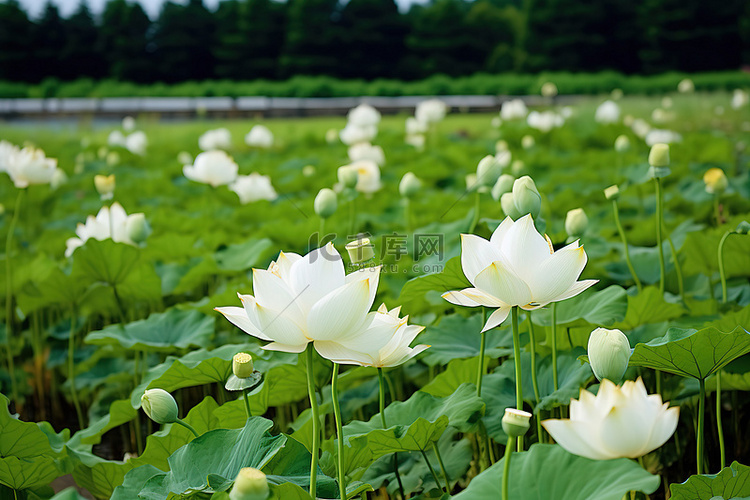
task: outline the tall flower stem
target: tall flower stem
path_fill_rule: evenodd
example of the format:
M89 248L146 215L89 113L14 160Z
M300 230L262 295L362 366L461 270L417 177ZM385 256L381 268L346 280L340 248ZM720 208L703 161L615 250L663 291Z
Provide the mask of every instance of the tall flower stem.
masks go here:
M385 387L386 383L382 368L378 367L377 369L378 373L379 389L379 407L381 418L381 422L384 429L387 429L387 426L385 414ZM398 484L402 500L406 498L402 482L399 471L398 453L393 454L394 471ZM391 392L392 396L393 399L393 392Z
M722 293L722 303L727 303L727 286L726 275L724 266L723 251L724 246L727 239L731 234L734 234L734 231L729 231L725 233L720 241L718 248L718 260L719 272L721 281Z
M337 463L338 479L340 495L340 499L346 500L346 486L344 470L344 452L343 429L341 413L338 397L338 378L340 366L338 363L334 363L333 368L331 385L332 401L335 421L337 434Z
M6 263L6 348L8 368L11 386L11 391L15 404L19 405L18 390L15 377L15 369L11 341L13 337L13 326L12 287L12 274L11 257L13 238L18 219L23 197L26 190L20 188L16 200L14 212L8 229L8 233L6 239L6 253L5 257Z
M705 408L705 379L699 379L699 404L697 433L696 431L697 439L697 473L698 475L702 474L703 469L704 441L704 430Z
M656 177L654 178L656 190L656 234L658 253L660 268L660 274L659 291L663 294L665 290L665 262L662 244L662 229L663 213L662 190L661 182L660 178Z
M75 305L72 309L71 324L68 347L68 379L71 386L71 396L75 408L80 430L84 428L84 422L83 415L78 397L75 381L75 365L74 361L75 339L75 334L77 318L78 317Z
M480 192L477 190L475 194L475 202L473 218L470 226L469 233L473 233L479 221L480 211Z
M486 339L485 332L481 330L480 334L481 338L480 343L480 350L478 366L476 386L477 392L477 396L481 398L482 381L484 373L484 359L486 347ZM482 306L482 329L486 321L486 309Z
M446 469L440 452L439 447L437 442L433 442L433 448L439 463L440 468L445 481L446 487L445 492L449 494L451 489L449 477Z
M552 354L553 386L555 392L559 389L558 375L557 362L557 302L552 302L552 335L551 344Z
M528 321L530 340L530 347L532 384L536 403L539 404L540 400L540 395L537 376L536 366L536 352L535 354L536 345L535 334L530 311L527 311L526 315ZM542 429L539 415L535 418L537 431L537 438L538 442L542 443Z
M683 278L680 264L678 258L676 250L674 244L670 235L667 235L667 240L669 244L670 248L671 256L675 266L675 270L678 282L678 292L680 297L684 302L684 289Z
M320 427L319 412L315 384L313 362L314 364L314 347L312 342L308 344L306 352L307 376L308 393L311 405L312 419L312 430L313 436L311 454L312 454L310 476L310 485L309 492L311 497L316 498L317 471L318 467L318 458L320 442Z
M629 270L639 292L642 290L642 284L636 273L630 257L628 244L626 235L620 221L617 200L612 200L614 217L615 222L618 232L623 243L626 261Z
M194 428L189 424L180 419L178 419L174 422L184 427L190 431L196 438L200 437L200 436Z
M508 493L509 489L509 481L510 465L514 438L509 436L507 443L505 451L502 484L502 500L509 500L509 495Z
M725 465L725 448L723 426L721 416L721 371L716 372L716 411L717 429L720 451L720 469L724 469Z
M252 415L250 407L249 398L247 389L243 389L243 397L247 418L250 418Z
M518 306L513 306L511 311L512 321L512 332L514 356L516 391L516 408L523 411L522 378L520 344L520 340L518 318ZM523 450L523 441L521 437L519 437L517 443L519 452Z
M437 474L429 460L424 450L420 450L421 453L430 472L438 488L443 490L446 493L448 493L447 489L441 483Z

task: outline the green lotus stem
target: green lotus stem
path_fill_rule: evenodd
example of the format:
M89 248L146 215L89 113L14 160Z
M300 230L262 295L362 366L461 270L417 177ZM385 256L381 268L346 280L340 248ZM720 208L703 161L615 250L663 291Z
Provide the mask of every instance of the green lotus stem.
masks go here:
M438 460L441 471L445 481L446 487L446 493L450 493L450 481L440 452L439 447L437 442L433 442L433 448Z
M326 222L324 218L320 216L320 222L319 231L318 242L321 247L323 244L323 240L325 233L325 226Z
M355 202L356 198L353 198L349 203L349 235L355 235L356 223L356 209Z
M662 393L661 390L661 371L659 370L655 370L655 376L656 394L660 395L660 397Z
M338 397L338 377L340 366L338 363L333 363L333 369L331 387L333 409L336 427L337 437L337 449L338 479L340 495L340 499L347 499L344 469L344 439L341 412Z
M716 372L716 412L717 428L720 451L720 469L724 469L725 465L725 448L723 428L721 417L721 371Z
M5 258L6 262L6 344L7 360L12 396L15 403L19 404L18 390L15 375L15 369L12 349L11 344L11 338L14 337L12 329L13 329L12 284L12 274L11 257L13 237L18 220L23 197L26 189L19 189L14 210L13 216L10 223L6 240Z
M74 360L75 338L75 331L77 316L77 311L75 307L73 307L71 319L71 326L69 335L68 352L68 379L71 386L71 397L75 408L80 430L84 428L84 421L75 383L75 365Z
M313 343L309 342L306 352L307 370L307 377L308 393L311 405L313 434L311 456L310 486L309 491L311 497L317 498L316 493L317 478L318 458L320 442L320 428L319 412L316 392L315 388L314 371L313 365L314 361L314 350Z
M717 227L721 225L721 218L720 203L719 196L717 195L715 196L714 197L714 213L716 220Z
M469 231L469 233L473 233L477 225L479 220L480 208L480 194L478 190L477 191L475 197L474 215L473 216Z
M725 269L724 267L723 250L725 242L730 235L736 233L733 231L729 231L725 233L720 241L718 248L718 262L722 291L722 303L727 303L727 283Z
M243 396L244 404L247 416L248 419L252 416L250 406L249 400L248 391L247 389L243 389Z
M189 424L179 418L175 420L175 423L180 425L184 427L190 431L196 438L200 437L200 436L196 430Z
M539 404L540 398L536 368L536 355L535 351L536 345L535 334L530 311L527 311L526 315L528 320L531 351L530 350L531 360L531 367L532 385L536 403ZM537 436L538 442L542 443L542 431L541 422L539 416L535 417L537 432Z
M442 490L446 493L448 493L447 489L441 483L436 472L430 462L424 450L420 450L421 453L436 484L438 488Z
M480 334L481 338L480 345L480 350L478 366L476 386L477 392L477 396L481 398L482 381L484 373L484 359L486 347L486 339L485 332L481 330ZM482 306L482 321L481 328L483 328L486 321L486 309Z
M667 235L667 240L669 244L670 248L671 256L675 266L675 269L678 282L678 292L680 297L684 302L684 290L683 277L680 264L678 259L676 250L670 235Z
M552 337L551 341L552 355L552 365L553 387L556 392L559 388L558 378L557 359L557 339L556 341L557 333L557 302L552 302Z
M522 377L521 370L521 364L520 341L518 319L518 306L513 306L511 310L512 320L512 330L514 354L516 393L516 408L523 411ZM518 452L523 451L523 441L520 436L517 441L518 445Z
M404 207L405 227L408 233L412 230L411 211L411 205L409 197L404 197Z
M618 232L623 243L626 261L629 270L639 292L642 290L642 284L635 271L635 269L630 258L629 249L626 235L620 221L617 200L612 200L614 217L615 222Z
M509 436L507 443L504 456L504 462L502 484L502 500L509 500L509 495L508 493L509 489L509 481L510 465L512 453L513 443L514 438Z
M377 369L378 373L379 387L379 407L383 429L387 429L387 425L384 410L385 412L385 384L386 382L382 368L378 367ZM395 474L398 484L402 500L406 498L402 482L399 471L398 453L394 453L393 458ZM391 392L392 396L393 398L393 392Z
M656 190L656 235L660 269L660 274L659 291L663 294L665 290L665 263L662 245L662 223L663 217L662 194L661 178L656 177L654 178Z
M703 468L704 431L705 405L705 379L699 379L699 404L697 433L697 473L698 475L702 474Z

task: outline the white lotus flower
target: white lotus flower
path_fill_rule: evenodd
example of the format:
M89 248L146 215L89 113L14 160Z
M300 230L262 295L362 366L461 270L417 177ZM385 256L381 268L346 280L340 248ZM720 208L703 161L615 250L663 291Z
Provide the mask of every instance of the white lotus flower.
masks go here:
M278 196L271 183L270 177L254 172L249 175L244 175L238 176L234 182L228 187L239 196L241 204L245 204L261 200L275 200Z
M417 121L429 124L438 122L443 120L448 111L448 106L442 101L438 99L431 99L429 100L423 101L418 104L415 111L415 117Z
M606 100L598 107L595 113L595 121L598 123L609 124L618 122L620 115L620 108L614 101Z
M685 78L679 82L677 88L678 92L683 93L691 93L695 91L695 86L693 81L689 78Z
M531 215L525 215L514 222L510 217L506 218L493 233L489 241L472 234L461 234L461 260L463 272L474 287L458 291L448 291L442 297L454 304L471 307L482 306L496 309L489 317L482 331L486 331L502 323L507 317L512 307L517 306L525 310L534 310L553 302L561 301L579 294L597 282L593 280L577 281L587 261L587 256L578 240L555 252L550 242L536 231Z
M47 184L51 183L57 169L57 159L51 158L47 158L43 150L32 147L25 147L27 148L13 150L7 158L5 168L17 188L25 188L33 184Z
M118 130L113 130L108 136L108 145L113 146L124 147L126 138L122 132Z
M661 143L667 144L678 143L682 141L682 136L678 133L670 130L662 129L652 129L645 135L645 141L648 146L653 146L654 144Z
M541 423L559 445L571 453L595 460L604 460L624 457L631 458L638 458L663 445L676 430L679 416L679 407L669 408L669 404L662 402L661 396L648 394L641 378L636 381L626 381L620 388L607 379L602 381L596 396L582 388L578 400L571 400L570 409L570 419L548 419Z
M322 356L336 363L343 364L349 364L382 368L399 366L431 346L422 344L410 349L409 345L424 328L423 326L407 324L408 317L399 318L400 306L389 311L383 303L376 313L370 314L365 328L357 335L348 336L337 341L331 341L316 347Z
M214 187L230 184L235 181L238 175L238 166L231 157L221 150L214 150L201 153L196 157L193 165L184 165L183 170L185 177L194 181L208 184Z
M297 353L304 351L308 343L312 342L321 354L328 348L336 348L335 344L355 338L372 326L374 313L368 313L373 303L379 280L380 268L368 268L346 275L342 258L332 244L312 251L303 257L297 254L281 252L277 260L271 263L268 270L253 269L253 283L254 295L239 295L244 307L219 307L215 309L245 332L259 339L270 342L263 349Z
M119 203L115 202L111 207L103 206L96 216L88 216L84 225L79 223L75 231L77 236L66 241L66 247L65 257L71 256L76 249L81 246L90 238L92 238L100 241L111 238L114 242L136 245L129 235L128 224L129 220L143 217L143 213L128 215L124 209Z
M6 140L0 140L0 172L4 172L7 171L7 166L11 155L15 154L20 151L20 148Z
M148 142L147 137L143 131L137 131L130 134L125 138L125 142L124 147L134 154L141 156L145 155Z
M342 142L347 145L352 145L363 142L368 143L372 141L377 135L377 127L373 125L367 126L358 126L351 123L348 123L345 128L340 131L339 136Z
M380 179L380 169L375 161L367 160L360 160L344 166L340 167L339 170L346 169L357 171L357 183L355 187L356 190L363 193L373 193L381 189L382 185ZM341 173L337 176L341 179Z
M122 127L125 131L129 132L135 130L136 123L135 119L131 116L127 116L123 118L122 123Z
M425 122L422 122L413 117L407 117L405 124L405 128L407 136L414 135L423 134L427 132L429 128L429 124Z
M424 150L426 139L424 135L420 134L416 134L412 135L407 135L405 138L405 143L415 148L419 151Z
M750 95L745 91L741 89L735 89L733 92L731 103L732 108L736 110L742 107L747 105L750 101Z
M632 121L631 128L634 134L640 138L644 139L650 131L652 127L644 120L639 118Z
M380 146L375 146L367 142L362 142L357 144L356 144L349 147L348 152L349 159L353 162L364 160L370 160L381 166L385 164L385 156L383 150Z
M545 111L541 112L533 111L529 113L527 120L527 124L531 127L546 133L554 128L562 126L564 123L564 118L552 111Z
M198 142L200 149L204 151L209 151L219 149L229 149L231 146L231 134L229 130L225 128L219 128L217 129L208 130L199 137Z
M350 110L347 115L347 119L350 124L361 127L377 126L381 119L381 114L371 105L364 103Z
M505 121L521 119L525 119L528 114L528 110L527 107L522 99L514 99L503 103L500 112L500 117Z
M273 133L266 127L262 125L254 125L245 137L245 141L248 146L268 149L273 146L274 138Z

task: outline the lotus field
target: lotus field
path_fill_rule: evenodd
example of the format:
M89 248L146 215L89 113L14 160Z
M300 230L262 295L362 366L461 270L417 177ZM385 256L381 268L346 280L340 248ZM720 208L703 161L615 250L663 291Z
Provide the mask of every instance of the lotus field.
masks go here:
M345 117L171 122L148 116L76 124L0 123L2 230L5 239L0 418L0 497L16 499L306 499L315 498L505 500L750 499L750 434L750 153L750 110L747 93L695 93L688 79L672 95L582 98L561 106L553 84L544 85L545 106L529 107L521 100L506 101L499 114L468 114L428 98L412 114L386 115L363 103Z

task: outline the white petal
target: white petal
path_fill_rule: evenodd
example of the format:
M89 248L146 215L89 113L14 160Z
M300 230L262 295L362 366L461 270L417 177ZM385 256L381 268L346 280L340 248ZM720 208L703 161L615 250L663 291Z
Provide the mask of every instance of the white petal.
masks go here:
M216 307L215 310L223 315L233 324L242 330L251 335L262 340L269 341L273 340L262 333L258 328L248 317L244 308L228 306L229 307Z
M442 298L453 304L458 305L472 307L480 306L493 307L493 308L507 306L503 302L495 298L483 291L476 288L467 288L460 291L450 291L443 294Z
M491 236L490 241L493 247L498 248L502 248L502 243L509 229L514 226L514 220L510 217L506 217L502 222L495 230Z
M362 280L342 286L328 294L320 300L311 308L307 319L308 331L313 340L337 340L358 329L364 322L371 305L369 280Z
M502 258L500 252L488 241L478 236L471 234L461 234L461 263L463 272L469 281L474 285L476 276L493 262Z
M512 227L508 228L503 237L500 249L505 258L504 262L520 277L525 280L534 275L540 265L551 257L549 245L546 240L536 229L531 216L527 215L515 221Z
M357 270L345 276L345 283L351 283L365 279L369 281L370 292L369 305L368 310L373 304L377 291L382 266L376 266L372 267L369 267Z
M526 283L517 276L514 271L508 268L500 261L496 261L476 276L476 286L488 294L498 299L509 306L528 304L532 299L532 295L530 290Z
M278 275L268 271L260 269L253 269L253 282L254 296L259 305L270 309L283 310L285 314L291 315L297 323L304 324L304 316L294 295L287 285Z
M502 307L496 310L490 315L481 332L487 331L499 325L506 320L511 310L511 307L507 306L506 307Z
M310 252L303 258L298 260L291 265L289 276L289 284L300 302L302 310L308 310L319 300L329 293L345 284L345 273L342 259L331 242L325 246Z
M379 363L377 366L382 368L399 366L403 364L408 360L413 358L431 346L429 345L420 344L412 348L406 348L396 351L387 357L381 358Z
M273 351L277 351L297 354L303 352L307 347L307 343L303 344L295 345L290 345L284 344L277 342L273 342L262 347L263 349Z
M604 460L616 457L610 455L598 445L591 435L591 429L587 423L568 420L549 419L542 422L543 427L547 430L552 438L562 447L569 452L584 457L596 460Z
M660 447L669 440L676 430L679 419L679 407L673 407L665 410L659 417L654 424L651 436L649 440L648 445L644 452L646 454L655 449Z
M551 302L557 302L571 298L581 293L598 282L600 280L584 280L573 283L569 289L553 299Z
M306 336L302 326L296 323L291 317L286 315L283 311L262 307L256 303L254 307L259 321L259 327L262 332L273 341L288 345L299 345L307 343L310 339Z
M587 257L583 247L569 245L555 253L533 270L529 277L529 285L532 291L534 301L541 304L546 304L567 292L579 277L587 261Z
M372 366L374 361L369 355L349 349L336 342L328 341L316 341L314 344L316 349L321 356L336 363L343 364L349 364L365 366Z

